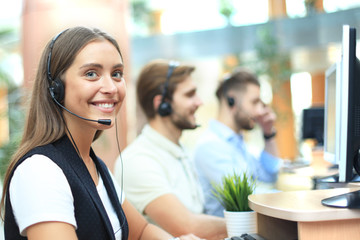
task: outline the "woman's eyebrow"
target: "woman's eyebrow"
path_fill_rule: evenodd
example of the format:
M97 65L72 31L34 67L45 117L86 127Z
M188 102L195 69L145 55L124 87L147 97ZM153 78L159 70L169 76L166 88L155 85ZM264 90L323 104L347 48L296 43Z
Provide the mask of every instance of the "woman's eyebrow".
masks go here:
M80 69L89 67L102 68L104 67L100 64L94 63L87 63L89 64L85 64L80 67Z
M120 63L121 64L117 64L112 67L114 68L123 68L124 66L124 65Z
M100 64L94 63L89 63L82 65L80 68L80 69L89 67L102 68L104 67ZM122 68L124 65L120 63L115 65L114 64L113 68Z

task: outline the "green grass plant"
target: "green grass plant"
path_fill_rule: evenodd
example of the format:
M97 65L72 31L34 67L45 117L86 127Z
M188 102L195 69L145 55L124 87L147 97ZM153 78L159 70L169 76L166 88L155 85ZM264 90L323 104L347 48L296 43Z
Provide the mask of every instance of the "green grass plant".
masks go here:
M226 211L253 211L249 208L248 201L248 196L254 192L256 185L256 180L254 179L245 172L240 174L233 172L232 174L228 174L222 177L222 183L216 184L212 184L213 188L212 192L214 196L220 203Z

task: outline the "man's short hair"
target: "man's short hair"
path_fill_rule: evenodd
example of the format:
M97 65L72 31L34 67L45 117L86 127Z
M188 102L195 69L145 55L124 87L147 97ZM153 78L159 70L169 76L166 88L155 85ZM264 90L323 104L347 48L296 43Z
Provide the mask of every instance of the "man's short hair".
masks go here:
M246 91L248 84L252 84L256 85L260 87L260 84L258 79L257 76L248 70L243 68L238 68L232 72L229 76L225 77L219 85L216 91L216 95L219 101L223 98L228 96L228 92L231 90L238 91L242 91L242 92Z
M147 64L143 67L137 80L137 96L139 103L145 114L148 119L153 119L156 115L157 111L154 107L153 100L156 95L162 95L163 93L169 67L169 61L161 60L154 60ZM170 78L169 78L166 92L165 99L171 101L174 92L178 84L184 81L196 68L192 66L179 64L174 70Z

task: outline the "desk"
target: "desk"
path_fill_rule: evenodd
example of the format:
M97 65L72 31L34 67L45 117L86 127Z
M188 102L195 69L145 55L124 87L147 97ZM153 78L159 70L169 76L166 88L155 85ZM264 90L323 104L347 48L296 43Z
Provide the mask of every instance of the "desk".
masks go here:
M285 167L279 171L278 179L276 184L276 188L281 191L307 190L312 190L314 187L314 182L313 180L317 178L321 178L337 174L338 170L329 168L332 164L328 162L323 159L323 151L317 150L312 150L312 157L311 164L308 166L300 167L296 167L296 163L294 167L292 167L292 164L285 165Z
M321 203L322 199L345 193L352 191L359 190L359 188L339 188L337 189L316 190L284 192L265 194L257 194L249 196L249 204L250 208L257 212L258 220L258 234L268 240L274 239L279 240L283 239L288 240L298 239L303 240L319 240L324 239L328 240L335 239L359 239L360 233L360 210L355 210L325 207Z

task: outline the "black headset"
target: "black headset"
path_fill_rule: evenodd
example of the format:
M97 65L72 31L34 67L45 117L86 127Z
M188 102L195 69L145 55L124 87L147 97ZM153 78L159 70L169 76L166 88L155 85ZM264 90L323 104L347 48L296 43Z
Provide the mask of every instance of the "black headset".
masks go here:
M169 82L173 72L175 69L179 64L179 63L174 61L170 61L168 70L162 93L162 97L161 102L158 108L158 111L159 115L163 117L168 116L172 113L172 109L171 104L167 101L166 100L168 92L168 88Z
M233 77L231 76L227 76L223 81L222 85L223 90L222 91L223 95L226 99L227 103L229 107L233 107L235 104L235 100L234 98L227 95L228 90L228 86L227 86L228 81Z
M235 104L235 99L232 97L226 96L227 102L229 107L233 107Z
M59 36L68 30L69 29L66 29L55 36L52 40L49 47L50 49L47 61L47 78L49 82L49 90L51 97L55 100L60 103L64 100L65 90L64 85L60 78L58 77L57 77L54 79L52 78L50 69L51 65L51 61L52 51L55 41L57 40Z

